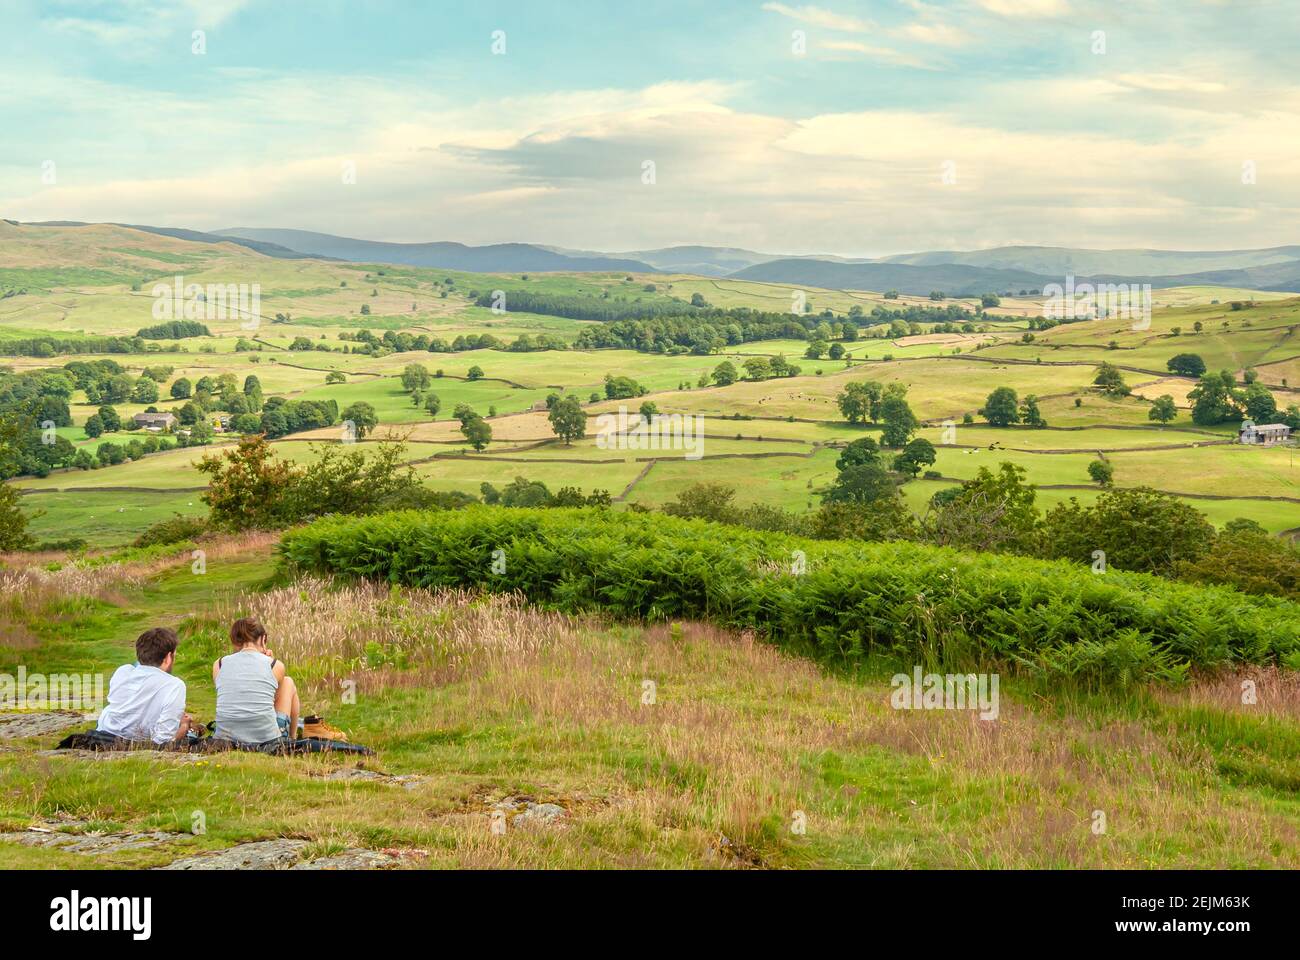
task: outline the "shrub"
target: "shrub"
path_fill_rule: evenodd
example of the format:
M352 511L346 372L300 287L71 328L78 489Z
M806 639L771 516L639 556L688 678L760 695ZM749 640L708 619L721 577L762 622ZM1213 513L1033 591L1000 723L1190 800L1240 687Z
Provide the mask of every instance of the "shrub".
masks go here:
M1104 551L1108 566L1125 570L1171 575L1181 562L1198 560L1209 550L1215 535L1214 528L1199 511L1175 497L1149 488L1140 487L1126 490L1111 490L1100 495L1092 505L1081 505L1076 498L1058 504L1047 513L1043 522L1043 550L1048 556L1088 563L1095 550Z
M173 517L153 524L134 540L132 546L140 548L164 544L174 544L193 540L207 531L207 519L202 517L187 517L176 513Z
M852 664L877 651L966 668L987 664L1076 677L1098 684L1151 678L1178 679L1192 666L1300 660L1300 606L1274 598L1250 598L1231 588L1186 585L1147 575L1114 571L1102 576L1076 564L981 554L909 543L867 544L824 542L654 514L562 509L538 510L475 506L449 513L398 512L363 518L331 517L286 533L279 548L286 567L419 586L474 586L494 592L519 591L534 601L566 611L596 610L657 621L692 617L755 633L821 660ZM789 573L796 549L806 558L806 573ZM494 560L494 551L504 551L504 573Z

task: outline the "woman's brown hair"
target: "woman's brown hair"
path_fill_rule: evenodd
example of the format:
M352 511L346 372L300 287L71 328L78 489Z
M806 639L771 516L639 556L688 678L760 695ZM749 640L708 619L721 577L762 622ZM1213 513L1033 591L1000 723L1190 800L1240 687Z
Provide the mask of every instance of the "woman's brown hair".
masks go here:
M250 644L254 644L266 636L266 630L257 620L250 618L240 618L233 623L230 632L230 638L233 646L240 647Z

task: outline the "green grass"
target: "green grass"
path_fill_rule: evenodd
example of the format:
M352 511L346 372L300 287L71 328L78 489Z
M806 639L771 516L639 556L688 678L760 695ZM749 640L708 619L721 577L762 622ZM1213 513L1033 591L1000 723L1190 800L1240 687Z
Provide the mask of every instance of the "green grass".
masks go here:
M147 754L108 761L38 756L57 736L14 742L0 756L0 829L71 815L98 831L162 829L187 835L163 846L90 857L0 843L0 867L93 870L150 866L242 842L288 836L307 838L316 854L353 846L425 850L415 867L796 868L1294 868L1299 865L1290 827L1299 812L1295 780L1297 718L1228 707L1201 690L1091 697L1004 681L998 728L988 730L960 712L890 710L888 676L902 665L881 660L851 678L690 623L677 630L591 624L570 632L552 617L530 621L548 639L534 654L488 654L501 626L467 621L473 642L430 683L420 671L361 671L356 704L340 704L336 683L294 648L288 626L322 634L333 627L336 607L319 595L285 602L283 625L270 620L273 642L299 677L321 676L304 687L305 705L380 751L367 768L424 778L411 787L322 779L340 760L221 754L190 765ZM109 671L132 658L132 638L147 626L191 620L177 659L191 712L208 720L214 705L209 662L222 651L222 597L234 597L236 608L257 603L273 567L264 545L210 562L205 577L192 576L185 558L116 598L41 617L38 643L20 651L0 649L0 670ZM559 803L571 812L567 826L490 834L488 812L493 801L513 794ZM658 681L657 704L639 704L643 678ZM193 812L205 813L207 834L188 836ZM1108 813L1106 835L1090 830L1095 808ZM790 831L795 810L805 813L807 832ZM468 614L448 609L446 624ZM439 646L436 630L422 643Z
M188 516L205 516L208 508L201 502L197 493L134 493L123 491L44 493L23 497L21 504L24 510L36 515L28 530L38 542L63 540L72 537L84 539L93 546L108 547L129 542L150 526L179 513Z

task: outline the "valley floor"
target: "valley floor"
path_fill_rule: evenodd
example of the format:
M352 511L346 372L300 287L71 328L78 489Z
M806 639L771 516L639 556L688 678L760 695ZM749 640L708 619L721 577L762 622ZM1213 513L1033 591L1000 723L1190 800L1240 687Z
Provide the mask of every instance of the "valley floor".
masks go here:
M1045 689L1003 678L999 719L985 722L969 711L906 711L889 706L891 664L854 677L837 675L757 641L696 624L641 626L569 618L531 608L516 599L283 580L274 568L274 537L259 536L208 544L206 573L194 574L188 554L127 566L0 576L0 672L102 672L132 659L132 640L147 626L165 624L183 629L177 673L187 681L191 714L212 719L211 659L225 651L223 630L233 616L252 613L269 625L272 645L304 688L304 705L378 751L373 758L54 754L60 731L26 737L0 717L0 868L154 867L262 841L300 842L236 850L269 855L276 864L353 862L390 867L1047 868L1300 867L1300 691L1294 678L1256 671L1257 704L1240 705L1241 677L1210 678L1178 691L1138 690L1107 697Z

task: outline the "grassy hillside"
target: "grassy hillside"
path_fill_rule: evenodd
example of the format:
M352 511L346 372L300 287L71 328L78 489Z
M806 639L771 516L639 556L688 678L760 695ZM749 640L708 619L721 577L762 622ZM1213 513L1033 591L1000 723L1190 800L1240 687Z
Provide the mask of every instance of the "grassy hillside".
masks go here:
M1267 671L1223 675L1173 689L1139 687L1092 696L1005 678L998 721L986 722L964 711L891 709L889 676L908 664L881 660L851 676L826 672L747 636L688 621L646 628L538 612L511 599L300 580L273 582L272 537L208 543L207 574L193 575L188 555L79 572L0 574L0 616L6 637L25 637L22 652L0 649L0 670L12 671L18 657L47 671L104 671L130 659L132 639L146 626L169 622L183 629L177 672L187 683L191 713L212 718L211 659L223 652L222 629L237 613L261 616L303 690L304 704L379 752L364 761L220 754L195 761L155 754L100 758L42 753L60 734L5 740L0 755L0 833L43 823L79 836L165 830L165 840L96 856L0 840L0 866L56 869L154 866L255 841L297 838L303 861L361 848L396 867L1009 868L1298 867L1294 836L1300 715L1293 683ZM1241 706L1238 685L1247 676L1259 686L1258 705ZM339 680L356 682L356 703L340 703ZM531 815L529 804L555 804L555 819ZM204 814L206 834L191 834L195 811Z

